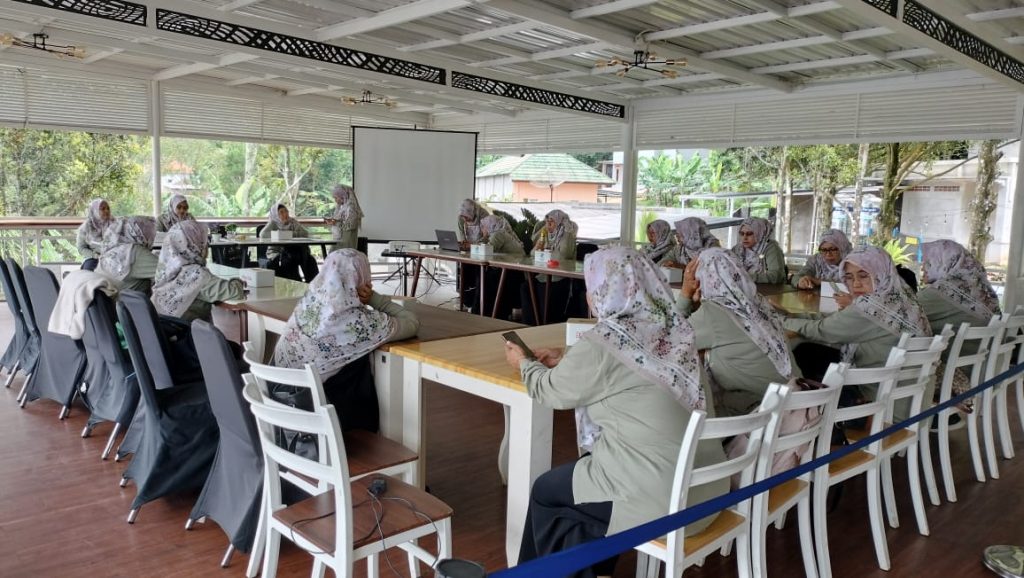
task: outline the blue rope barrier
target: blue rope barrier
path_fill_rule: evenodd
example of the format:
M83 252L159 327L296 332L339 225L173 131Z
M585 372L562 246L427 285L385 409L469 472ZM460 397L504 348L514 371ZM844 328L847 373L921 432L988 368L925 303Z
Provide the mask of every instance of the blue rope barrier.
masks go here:
M817 469L914 424L956 405L1024 371L1024 364L1020 364L965 392L905 420L806 463L758 482L631 529L518 565L495 573L493 578L557 577L571 574L647 542L664 536L673 531L730 507L792 479Z

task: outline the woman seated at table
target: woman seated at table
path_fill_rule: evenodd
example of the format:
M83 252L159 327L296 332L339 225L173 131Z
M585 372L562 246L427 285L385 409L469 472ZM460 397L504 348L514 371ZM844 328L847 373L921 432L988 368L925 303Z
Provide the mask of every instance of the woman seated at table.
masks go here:
M731 249L740 260L747 272L756 283L775 284L786 283L785 255L776 241L771 238L771 226L768 220L756 217L748 217L741 224L739 233L741 242Z
M278 276L298 281L305 280L308 284L318 275L318 267L315 259L312 255L308 245L270 245L267 249L268 268L273 269ZM269 211L268 222L262 229L259 235L261 239L270 239L272 231L291 231L294 237L309 237L308 230L294 218L290 217L288 208L282 204L278 204ZM302 276L298 275L301 269Z
M951 240L939 240L922 244L922 279L925 285L916 295L934 333L940 333L945 324L952 324L955 331L964 321L973 326L986 326L993 316L1001 314L998 297L991 285L984 267L961 245ZM976 351L976 343L964 343L972 349L969 353Z
M697 350L703 353L704 366L709 372L715 394L715 407L717 414L729 416L749 413L759 405L769 384L773 382L787 383L792 377L801 377L785 337L782 320L769 303L758 294L756 285L728 252L720 248L709 248L687 266L677 308L689 321L695 332Z
M505 278L500 297L497 301L498 311L494 312L494 318L509 319L513 308L519 308L519 288L523 281L522 272L490 267L486 271L485 315L491 313L498 296L498 287L503 272ZM481 234L496 255L502 255L514 258L521 258L525 256L523 245L504 217L492 215L481 219ZM469 304L473 313L478 313L479 302L475 301Z
M843 280L851 294L839 294L836 300L842 309L821 319L820 314L810 314L810 319L788 318L783 323L787 330L816 343L801 345L793 352L804 376L818 380L824 375L829 363L841 361L850 363L856 367L879 367L884 365L892 347L896 345L904 332L917 336L932 336L931 327L914 295L898 275L891 258L885 250L875 247L853 250L841 264L844 275ZM874 399L875 387L862 392L866 399ZM830 347L815 344L841 344L839 352Z
M649 243L642 248L643 253L657 265L664 265L665 263L678 261L678 248L672 226L665 220L658 219L647 225L646 234Z
M556 275L536 274L528 277L527 282L522 284L520 291L524 323L535 324L544 319L544 303L545 295L549 290L547 318L547 323L557 323L565 320L571 285L568 279ZM546 216L544 223L533 236L534 243L533 252L540 250L551 251L551 259L561 262L574 261L576 256L576 242L577 226L563 210L551 210ZM535 312L530 297L530 291L527 283L532 283L540 312Z
M462 244L466 245L480 241L482 236L480 228L482 219L490 215L489 211L477 202L476 200L467 198L460 204L456 231L458 239Z
M697 217L688 217L674 223L678 247L675 259L663 262L663 266L679 268L684 268L691 262L705 249L715 247L720 247L720 242L709 230L705 221Z
M175 225L181 222L188 221L195 221L195 219L189 211L189 206L186 196L179 194L174 194L169 200L168 205L164 212L157 218L157 232L168 232Z
M239 279L224 279L213 275L206 267L208 248L208 229L194 220L181 222L171 228L164 239L152 288L152 300L158 313L179 318L189 322L196 319L212 322L212 306L217 302L244 298L244 288Z
M310 363L320 372L328 402L335 406L343 429L362 429L376 432L379 428L378 404L369 355L382 343L412 338L418 331L419 321L413 313L372 290L370 267L366 256L354 249L342 249L330 253L324 263L323 269L297 304L275 349L273 362L280 367L299 369Z
M331 218L327 219L327 223L331 225L332 235L337 242L333 249L351 248L356 250L358 242L358 233L363 215L356 196L352 187L339 183L333 190L332 194L335 201L335 208Z
M106 200L100 198L92 201L87 210L86 219L78 229L76 236L76 246L83 258L82 269L92 270L96 268L98 259L104 248L104 234L112 222L110 207Z
M107 231L108 248L100 255L96 271L108 277L117 285L119 290L132 290L151 295L151 286L156 273L159 261L152 251L152 247L156 232L156 222L152 217L135 216L118 219Z
M843 273L839 266L841 262L850 253L852 246L844 233L837 229L830 229L820 236L818 247L818 253L809 257L805 264L792 278L793 287L809 290L819 288L823 282L842 282Z
M590 452L574 462L553 468L539 477L532 488L519 559L520 563L612 534L666 515L681 442L693 410L713 412L701 380L692 327L671 307L672 293L651 261L632 248L612 247L587 255L584 267L587 299L598 323L564 354L558 350L537 350L539 361L529 361L515 344L506 343L506 359L519 370L528 393L536 402L557 409L575 409L585 417L593 444ZM697 486L689 490L688 503L699 503L728 492L728 483ZM699 443L695 463L699 467L725 458L720 442ZM574 576L612 575L615 558L580 572ZM710 516L687 526L687 534L701 531L714 519Z

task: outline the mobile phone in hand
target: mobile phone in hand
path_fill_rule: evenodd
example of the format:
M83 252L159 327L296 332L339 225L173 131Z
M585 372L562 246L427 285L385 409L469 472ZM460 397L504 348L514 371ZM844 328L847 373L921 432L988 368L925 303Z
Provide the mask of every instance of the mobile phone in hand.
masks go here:
M515 331L511 331L502 334L501 337L507 342L515 343L523 352L526 358L530 360L537 360L536 356Z

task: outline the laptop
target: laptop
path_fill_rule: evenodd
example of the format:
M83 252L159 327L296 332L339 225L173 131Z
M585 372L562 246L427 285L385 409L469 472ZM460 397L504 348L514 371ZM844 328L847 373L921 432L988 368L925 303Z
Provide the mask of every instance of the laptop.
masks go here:
M444 250L456 251L460 251L460 248L457 236L455 231L439 230L435 230L436 237L440 248Z

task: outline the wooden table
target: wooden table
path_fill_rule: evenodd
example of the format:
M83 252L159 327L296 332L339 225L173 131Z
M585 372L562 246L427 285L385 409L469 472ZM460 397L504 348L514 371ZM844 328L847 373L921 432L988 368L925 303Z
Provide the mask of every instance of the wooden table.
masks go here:
M429 249L425 250L405 250L405 255L414 258L413 282L411 295L415 297L423 259L437 259L454 262L461 268L464 264L476 265L480 266L478 296L481 315L483 315L484 305L485 267L487 263L487 258L473 256L466 252L437 249ZM459 273L457 288L460 306L462 304L462 288L464 281L464 276Z
M789 314L812 313L816 313L820 311L821 296L819 291L800 290L770 294L764 294L765 298L774 306Z
M543 309L539 310L534 286L530 278L531 274L549 275L547 282L551 282L550 275L554 275L576 279L584 279L583 262L574 260L568 261L560 261L558 267L549 267L545 265L536 264L532 257L521 257L513 255L495 255L487 261L487 266L501 268L499 284L492 316L496 314L504 285L507 271L514 270L524 272L530 297L535 319L540 321L540 324L546 324L549 305L550 291L545 290Z
M254 319L251 312L254 306L265 307L272 313L276 312L275 307L283 310L287 307L287 312L284 316L285 321L299 298L305 294L308 289L308 284L303 282L275 276L274 285L265 287L248 287L244 299L221 302L219 306L238 315L240 339L243 343L249 339L249 325ZM210 264L207 269L216 276L227 279L239 278L240 272L239 268L216 264Z
M509 566L517 563L531 487L538 476L551 468L553 409L536 404L527 394L518 369L508 365L499 333L474 336L410 344L395 344L391 349L391 354L402 358L403 371L404 445L418 453L423 464L424 449L422 413L422 380L427 379L501 404L507 408L508 422L506 432L515 432L508 439L508 461L506 531L506 553ZM532 348L565 347L566 324L555 324L517 330L521 337Z

